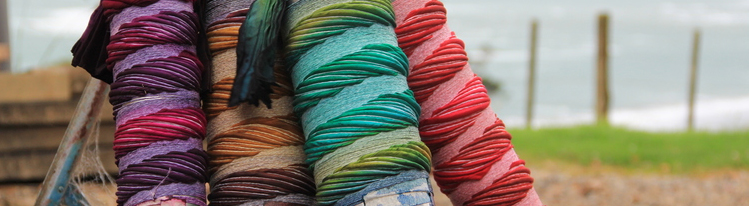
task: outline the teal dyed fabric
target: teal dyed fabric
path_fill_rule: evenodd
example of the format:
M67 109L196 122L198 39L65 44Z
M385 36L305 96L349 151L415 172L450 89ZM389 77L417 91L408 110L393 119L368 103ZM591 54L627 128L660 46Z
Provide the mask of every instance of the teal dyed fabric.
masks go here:
M294 109L301 118L304 131L307 140L305 146L307 161L313 171L317 188L317 200L319 205L357 205L363 203L377 205L419 205L432 203L432 192L428 179L432 156L427 146L420 141L418 130L419 107L407 85L408 59L398 46L394 30L394 14L389 0L331 0L309 1L302 0L291 5L287 15L285 64L291 71L295 90Z

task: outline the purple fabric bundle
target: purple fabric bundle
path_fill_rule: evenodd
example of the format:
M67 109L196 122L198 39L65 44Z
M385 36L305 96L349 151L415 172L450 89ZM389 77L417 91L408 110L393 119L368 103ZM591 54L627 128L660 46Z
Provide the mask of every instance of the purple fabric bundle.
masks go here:
M193 2L178 0L104 0L93 16L86 32L73 49L75 56L73 64L84 67L95 77L104 80L111 79L110 101L113 105L117 128L115 134L114 148L120 173L117 179L118 189L118 205L147 205L167 203L206 205L205 183L207 179L206 167L208 156L203 150L202 142L206 132L206 119L201 107L199 92L202 79L203 66L196 52L199 29L198 15L194 11ZM106 51L106 55L98 53L103 47Z

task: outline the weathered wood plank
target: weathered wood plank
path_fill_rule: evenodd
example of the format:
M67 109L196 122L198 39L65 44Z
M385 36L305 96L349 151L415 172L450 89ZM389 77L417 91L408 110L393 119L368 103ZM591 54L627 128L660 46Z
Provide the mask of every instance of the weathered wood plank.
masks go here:
M25 127L0 127L0 138L3 142L0 145L0 182L37 181L41 181L46 174L57 150L57 148L66 130L67 126L27 126ZM105 166L106 170L111 173L116 173L117 169L114 163L114 154L112 150L112 145L114 129L114 124L102 124L100 128L99 147L100 157Z
M22 103L37 102L60 101L68 101L73 93L71 90L71 80L69 72L63 69L51 69L47 70L33 71L24 74L0 73L0 88L3 88L3 92L0 92L0 103Z
M20 103L6 104L0 104L0 126L8 127L12 126L39 125L67 125L74 113L80 95L76 95L70 101L54 102ZM102 122L113 122L112 109L111 104L107 103L103 107L100 115Z
M0 154L0 182L39 182L43 180L54 158L56 152L56 148L49 150L32 150L21 153L4 153ZM111 174L117 174L117 168L114 162L114 152L110 149L105 148L111 148L111 146L100 145L100 156L107 172ZM94 168L89 168L85 171L94 171Z

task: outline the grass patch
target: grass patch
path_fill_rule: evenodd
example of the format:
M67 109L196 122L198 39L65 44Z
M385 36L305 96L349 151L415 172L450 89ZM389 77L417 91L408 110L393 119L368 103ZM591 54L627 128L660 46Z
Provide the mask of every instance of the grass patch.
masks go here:
M566 128L548 128L535 130L517 129L508 130L513 136L513 143L518 154L530 163L548 161L558 161L586 166L599 164L634 171L678 173L697 173L721 170L749 169L749 131L727 132L718 133L696 132L651 133L606 126L579 126Z

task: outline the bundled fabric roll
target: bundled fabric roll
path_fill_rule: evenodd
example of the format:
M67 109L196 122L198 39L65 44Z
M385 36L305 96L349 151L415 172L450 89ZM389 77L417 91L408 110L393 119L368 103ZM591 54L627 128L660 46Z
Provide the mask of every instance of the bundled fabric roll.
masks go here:
M210 52L212 57L211 91L203 107L208 116L208 152L210 156L211 192L208 197L211 205L314 205L314 182L304 162L305 157L303 149L304 137L297 117L293 114L291 102L293 97L291 82L288 71L279 66L275 70L275 86L271 86L272 93L269 97L272 103L270 108L263 105L240 104L236 106L228 106L237 71L237 50L238 38L241 26L247 17L251 7L258 9L252 0L208 0L206 6L206 28Z
M528 169L512 149L511 136L489 106L490 99L480 79L471 71L462 41L456 37L447 26L446 10L441 2L436 0L395 0L393 4L396 15L398 43L409 58L411 73L408 77L408 83L421 107L420 132L423 141L427 144L434 154L434 176L442 192L446 193L454 205L485 205L489 206L508 205L541 205L541 201L532 187L533 180Z
M178 0L103 0L92 16L88 29L73 49L75 66L82 66L95 77L111 83L110 101L114 107L116 126L114 149L120 173L116 181L118 185L117 203L124 206L174 204L183 205L206 205L205 183L207 179L206 167L208 155L203 151L202 142L205 136L206 119L201 107L199 92L203 66L196 53L198 38L198 17L194 10L193 2Z
M420 141L418 130L419 107L407 85L408 59L398 47L394 31L395 17L389 0L331 0L321 1L303 0L290 5L287 13L285 66L292 71L292 78L295 91L294 110L301 118L304 133L307 138L304 148L317 185L317 200L320 205L432 205L432 191L428 179L431 155L425 144Z

